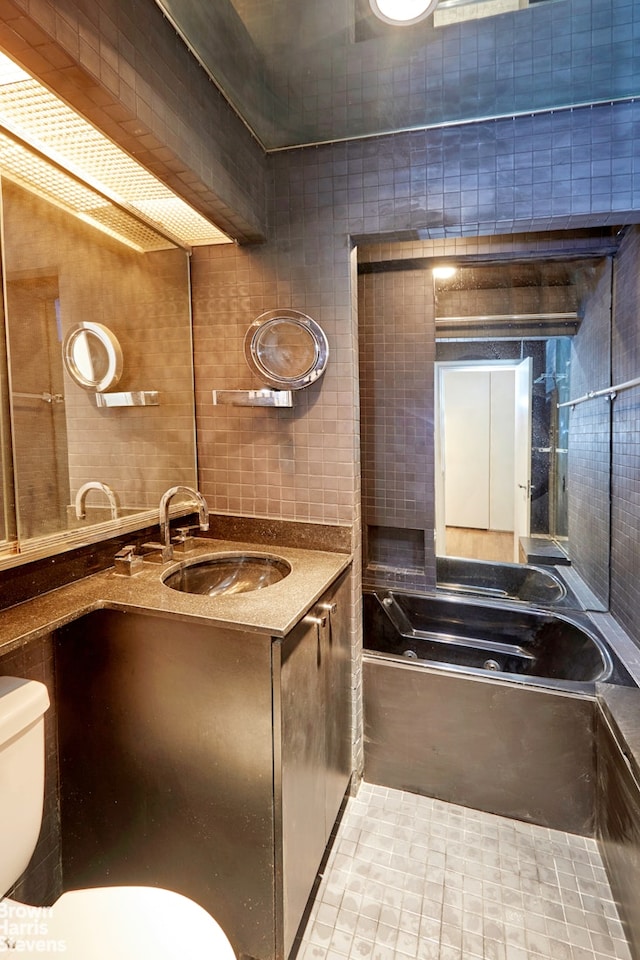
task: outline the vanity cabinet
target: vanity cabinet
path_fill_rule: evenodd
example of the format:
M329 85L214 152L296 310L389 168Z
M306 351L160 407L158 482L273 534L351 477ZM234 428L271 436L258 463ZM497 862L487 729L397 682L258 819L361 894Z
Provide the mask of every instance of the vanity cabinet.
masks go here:
M342 582L330 590L280 646L278 663L281 726L280 747L281 802L282 808L283 933L284 953L288 955L347 787L351 771L350 656L348 625L348 605Z
M211 912L225 930L239 958L284 960L290 951L351 774L349 591L346 572L285 638L209 624L197 620L105 610L95 612L58 631L56 638L56 673L59 727L63 881L65 889L112 884L147 884L167 887L194 899Z

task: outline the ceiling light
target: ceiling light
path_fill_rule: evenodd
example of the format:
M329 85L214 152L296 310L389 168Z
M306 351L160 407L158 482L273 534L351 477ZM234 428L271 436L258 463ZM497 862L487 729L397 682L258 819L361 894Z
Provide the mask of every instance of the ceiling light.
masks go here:
M0 52L0 172L53 202L57 202L83 219L134 246L145 250L160 249L175 245L186 247L202 244L231 243L231 239L103 134Z
M456 273L458 269L454 266L448 266L445 265L434 267L432 271L434 279L442 280L451 279Z
M374 14L380 19L388 23L398 25L408 25L416 23L428 17L436 8L439 0L370 0L370 4Z

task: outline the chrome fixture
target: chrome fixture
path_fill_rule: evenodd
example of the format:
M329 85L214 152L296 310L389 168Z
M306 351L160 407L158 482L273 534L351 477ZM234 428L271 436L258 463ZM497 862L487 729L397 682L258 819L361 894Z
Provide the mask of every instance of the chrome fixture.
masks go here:
M82 520L86 518L86 501L88 493L93 490L98 490L104 493L108 500L111 514L111 519L117 519L118 515L118 507L116 495L109 485L100 481L89 481L81 486L76 494L75 501L75 512L77 520Z
M116 574L130 576L142 569L143 561L143 557L136 553L136 545L126 545L115 555L114 564Z
M101 392L108 390L119 382L123 369L123 352L116 336L105 324L88 321L84 321L75 325L67 332L63 344L63 361L66 370L76 384L87 390Z
M46 392L38 393L12 392L12 397L18 399L29 399L40 400L50 404L59 404L64 403L64 396L61 394L53 394Z
M172 553L170 539L169 504L173 497L179 493L189 494L195 499L199 515L199 529L206 532L209 528L209 510L205 499L198 491L186 486L178 485L168 489L161 497L159 508L160 541L163 548Z

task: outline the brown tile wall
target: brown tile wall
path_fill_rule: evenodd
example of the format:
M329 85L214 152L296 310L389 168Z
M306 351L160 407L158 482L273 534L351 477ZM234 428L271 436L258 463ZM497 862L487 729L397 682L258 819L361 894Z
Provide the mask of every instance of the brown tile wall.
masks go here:
M640 104L577 110L567 114L480 123L472 127L413 133L280 153L269 159L273 174L273 207L269 242L258 249L196 249L193 259L193 283L200 482L214 509L229 512L345 522L353 519L357 476L357 375L349 268L350 239L433 240L436 245L447 236L472 237L615 224L620 218L640 216L640 187L631 176L588 180L579 175L587 159L607 156L612 170L614 157L638 137ZM242 342L247 327L262 310L291 306L308 313L327 328L332 353L325 379L296 399L294 411L211 408L211 389L255 385L243 361ZM463 170L474 168L474 190L461 190ZM505 157L510 157L515 173L507 178L504 174ZM538 149L548 155L549 168L538 165Z
M213 511L251 516L268 516L325 523L352 523L358 473L356 444L357 428L357 386L356 341L352 315L350 265L347 238L339 242L331 236L313 238L308 256L301 254L299 240L291 240L290 250L275 244L265 248L211 248L194 250L192 267L195 353L197 358L196 395L198 415L199 485ZM244 336L251 323L261 313L275 307L291 307L311 316L322 325L329 340L330 358L323 379L295 394L293 409L212 406L212 389L243 389L260 387L244 360Z

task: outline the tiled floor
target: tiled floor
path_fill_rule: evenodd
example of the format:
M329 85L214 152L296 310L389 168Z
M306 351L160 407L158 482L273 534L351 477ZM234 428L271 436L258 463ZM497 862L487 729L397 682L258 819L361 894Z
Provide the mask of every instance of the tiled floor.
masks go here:
M495 960L631 960L596 841L365 783L356 798L349 801L302 940L297 960L469 960L476 958Z

